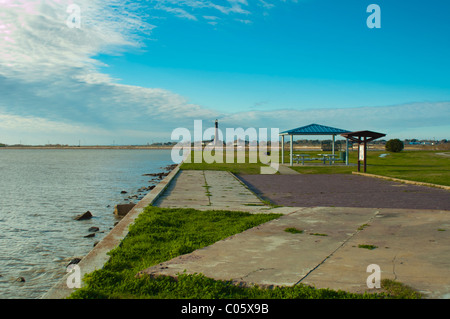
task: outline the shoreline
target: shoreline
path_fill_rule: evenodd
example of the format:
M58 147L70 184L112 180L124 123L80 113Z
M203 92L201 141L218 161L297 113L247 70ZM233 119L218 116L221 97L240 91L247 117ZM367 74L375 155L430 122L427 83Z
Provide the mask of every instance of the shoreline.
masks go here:
M57 150L76 149L155 149L168 150L172 149L172 146L136 146L130 145L128 146L8 146L0 147L0 150L5 149L53 149Z
M108 252L115 248L128 233L128 228L145 208L155 202L168 186L170 182L178 173L181 163L177 164L170 164L163 168L166 172L147 174L160 179L158 183L136 203L130 211L122 217L120 217L118 222L114 226L88 253L80 258L76 263L80 268L80 278L82 279L84 275L98 269L102 268L105 263L109 260ZM67 281L70 277L72 273L67 273L58 281L45 293L39 299L66 299L74 290L67 286Z
M6 146L1 146L0 151L9 149L18 150L31 150L36 149L43 150L41 149L52 150L94 150L98 149L133 150L162 150L183 149L183 145L174 144L174 145L159 146L145 145L119 145L115 146L111 145L90 145L82 146L48 145L50 146L42 145L28 145L20 146L16 145ZM436 146L415 146L405 145L404 151L447 151L443 149ZM310 151L322 151L320 146L304 145L294 145L294 150ZM368 145L368 151L385 151L384 145ZM245 146L245 150L254 150L254 147ZM357 151L356 147L349 147L349 151ZM285 146L285 151L289 151L289 146ZM192 146L192 150L196 150L196 146ZM224 145L224 151L227 149ZM234 147L235 150L238 147ZM335 151L339 152L341 151L337 150ZM280 151L281 147L279 147Z

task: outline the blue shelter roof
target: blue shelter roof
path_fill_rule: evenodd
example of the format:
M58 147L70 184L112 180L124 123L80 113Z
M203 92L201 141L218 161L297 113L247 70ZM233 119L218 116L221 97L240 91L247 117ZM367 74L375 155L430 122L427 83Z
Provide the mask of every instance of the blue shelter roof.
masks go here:
M306 126L305 126L285 131L280 133L280 135L337 135L345 133L349 133L350 131L345 130L317 124L311 124Z

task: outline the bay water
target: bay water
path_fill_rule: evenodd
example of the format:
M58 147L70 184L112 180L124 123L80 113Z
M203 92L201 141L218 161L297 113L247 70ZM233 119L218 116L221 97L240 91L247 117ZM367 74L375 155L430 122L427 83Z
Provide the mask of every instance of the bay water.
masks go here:
M167 166L173 164L169 150L129 149L13 149L1 148L0 156L0 299L38 299L66 274L66 268L71 259L83 257L113 228L118 219L114 214L115 204L136 203L149 191L140 192L141 188L157 184L159 179L144 174L165 172ZM74 217L89 210L94 217L88 220L75 220ZM92 233L91 227L99 227L94 237L84 237ZM129 195L138 195L138 199Z

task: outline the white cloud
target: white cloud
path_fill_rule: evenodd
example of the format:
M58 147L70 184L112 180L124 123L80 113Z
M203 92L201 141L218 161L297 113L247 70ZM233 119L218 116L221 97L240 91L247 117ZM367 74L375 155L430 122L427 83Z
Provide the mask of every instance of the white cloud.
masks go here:
M176 16L181 18L185 18L190 20L194 20L197 21L198 19L194 15L189 13L185 10L181 8L177 7L169 7L160 5L155 8L161 10L171 13L172 13Z
M244 24L251 24L252 22L251 20L245 19L236 19L236 21L238 21Z
M30 132L30 128L34 126L37 131L56 134L62 130L86 131L89 126L93 135L102 132L133 128L153 132L167 130L167 125L177 125L192 116L214 116L215 112L191 104L184 98L175 93L165 90L117 84L109 75L99 72L98 67L103 65L93 57L99 54L116 54L127 47L140 48L140 39L135 36L137 30L141 30L140 35L147 34L154 27L144 22L144 17L137 15L135 6L132 2L122 1L104 1L80 0L76 2L81 8L82 25L80 29L70 28L66 25L68 14L66 10L71 1L12 1L4 1L0 17L0 108L0 114L5 128L13 129L11 125L15 121L23 125L24 132ZM1 38L5 33L12 41ZM20 126L13 128L16 133Z
M404 138L412 138L416 137L423 138L431 136L426 131L431 127L440 128L449 130L450 128L448 121L450 117L450 102L422 102L388 106L346 108L330 109L292 110L253 111L242 112L226 115L220 121L226 125L247 127L251 123L256 127L273 127L278 128L282 131L299 127L315 123L335 127L352 131L369 130L385 133L389 136L398 136ZM448 136L442 136L439 138L448 138ZM411 134L417 134L412 137Z
M97 71L102 64L95 57L100 54L117 54L128 48L141 49L141 36L149 35L154 26L146 22L145 10L138 10L139 3L122 0L79 0L75 1L1 0L0 20L0 142L17 143L17 137L32 136L38 144L40 136L55 136L78 139L78 135L98 137L97 143L110 142L113 136L123 136L125 143L145 142L154 135L168 141L172 129L179 127L192 127L194 118L212 121L216 118L229 127L277 127L285 129L316 123L350 129L388 130L393 127L424 127L434 125L445 126L450 116L450 106L449 102L408 104L388 107L316 110L299 111L295 110L256 111L225 114L191 103L183 96L166 90L119 84L107 74ZM193 20L198 19L212 23L223 20L227 15L238 14L248 15L251 4L258 3L241 0L218 1L196 0L158 0L149 2L173 9L172 13ZM66 7L74 1L81 7L82 20L81 29L70 29L66 24L67 16Z
M4 29L12 40L8 42L3 40L0 46L0 59L3 65L1 74L9 76L20 77L27 81L62 73L70 74L67 69L82 68L88 71L93 71L100 63L92 57L100 53L112 53L129 46L139 47L138 39L134 35L136 30L151 30L152 26L145 23L131 11L135 7L125 0L121 4L118 0L109 1L106 7L103 1L81 0L77 2L81 9L82 24L80 29L71 29L67 27L66 22L68 15L66 10L71 1L18 1L11 0L4 3L0 16ZM121 11L116 8L120 3Z

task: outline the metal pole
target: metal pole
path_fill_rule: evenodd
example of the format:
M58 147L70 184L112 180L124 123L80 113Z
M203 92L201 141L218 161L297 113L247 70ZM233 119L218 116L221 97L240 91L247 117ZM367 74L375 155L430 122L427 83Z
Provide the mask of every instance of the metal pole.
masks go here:
M284 164L284 135L281 135L281 141L282 139L281 146L281 163Z
M366 171L366 164L367 152L367 148L366 137L364 137L364 174Z
M358 140L358 172L360 172L360 142L362 141Z
M290 166L293 166L293 135L290 135Z
M219 136L218 135L218 121L216 118L215 125L215 134L214 138L213 145L218 145L218 140Z
M349 152L349 145L347 137L346 140L346 164L348 167L349 163L349 158L348 160Z
M335 155L335 135L332 135L332 155Z

